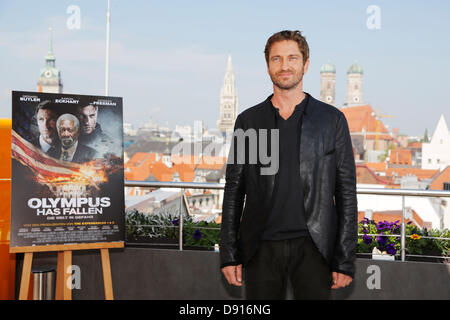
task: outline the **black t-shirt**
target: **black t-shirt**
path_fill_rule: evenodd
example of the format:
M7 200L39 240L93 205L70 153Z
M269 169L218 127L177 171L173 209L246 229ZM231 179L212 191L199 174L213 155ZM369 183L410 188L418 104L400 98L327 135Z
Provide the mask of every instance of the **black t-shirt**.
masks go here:
M272 208L267 217L265 228L263 235L263 240L286 240L308 235L308 231L305 218L304 209L304 199L303 192L300 181L300 172L299 168L300 164L299 155L301 127L303 112L308 101L308 96L307 94L300 104L296 106L294 111L290 117L286 119L282 118L278 109L272 106L275 110L277 122L277 127L279 130L279 169L275 178L274 194L272 200Z

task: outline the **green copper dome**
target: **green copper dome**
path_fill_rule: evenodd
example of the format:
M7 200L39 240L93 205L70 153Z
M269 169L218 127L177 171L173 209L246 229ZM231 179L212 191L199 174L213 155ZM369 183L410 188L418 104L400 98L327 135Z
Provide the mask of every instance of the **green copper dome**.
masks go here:
M361 65L357 63L353 63L355 64L352 64L349 68L347 72L347 74L363 74L363 71Z
M336 69L334 65L328 62L327 64L322 65L322 67L320 69L320 73L336 73Z

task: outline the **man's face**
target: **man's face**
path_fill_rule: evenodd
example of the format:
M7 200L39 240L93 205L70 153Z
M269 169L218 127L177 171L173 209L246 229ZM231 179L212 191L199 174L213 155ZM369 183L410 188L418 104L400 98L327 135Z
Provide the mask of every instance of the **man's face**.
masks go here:
M57 140L56 120L56 116L54 112L50 110L40 109L37 114L37 122L40 134L43 138L45 142L51 145L55 144Z
M90 105L79 109L79 112L78 117L79 115L81 129L84 134L91 134L94 130L96 126L97 118L97 108L93 106Z
M75 144L78 139L78 131L73 120L62 120L59 124L59 132L58 130L60 140L62 145L65 149L67 149L71 147Z
M269 57L268 72L272 81L277 88L284 90L290 90L296 88L302 80L303 74L307 71L309 64L309 58L303 66L303 57L296 41L290 40L282 40L274 43L270 50Z

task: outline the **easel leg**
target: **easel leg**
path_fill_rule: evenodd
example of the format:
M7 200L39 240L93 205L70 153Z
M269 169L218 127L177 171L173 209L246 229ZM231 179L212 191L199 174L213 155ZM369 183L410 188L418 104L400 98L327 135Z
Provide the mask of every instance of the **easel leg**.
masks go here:
M105 300L112 300L114 299L113 294L111 271L110 263L109 250L107 249L100 249L101 253L102 268L103 274L104 286L105 296Z
M59 251L58 253L56 282L56 286L55 299L58 300L71 300L72 298L71 276L72 276L71 270L72 262L72 251L68 250L69 251Z
M56 280L55 300L63 300L64 276L64 264L63 266L64 260L64 252L62 251L58 251L57 265Z
M72 251L68 250L70 251L64 251L64 278L63 299L66 300L71 300L72 298L72 268L71 270L72 264Z
M30 280L32 263L33 253L31 252L28 252L24 253L24 259L22 271L21 282L19 296L19 300L26 300L28 297L28 293Z

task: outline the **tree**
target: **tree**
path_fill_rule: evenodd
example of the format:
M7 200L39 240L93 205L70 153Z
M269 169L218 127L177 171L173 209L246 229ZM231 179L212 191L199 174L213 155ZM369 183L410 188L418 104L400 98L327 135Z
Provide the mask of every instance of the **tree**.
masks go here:
M428 131L429 130L425 129L424 137L421 142L425 143L429 143Z

